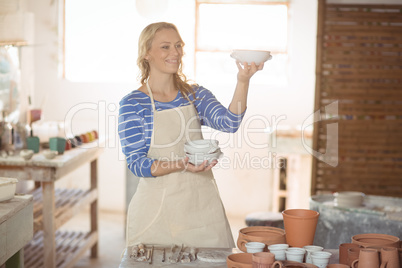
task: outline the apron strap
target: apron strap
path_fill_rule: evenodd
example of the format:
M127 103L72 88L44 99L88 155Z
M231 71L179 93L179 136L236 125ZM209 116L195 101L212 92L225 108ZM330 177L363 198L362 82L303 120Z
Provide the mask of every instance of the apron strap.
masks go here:
M156 108L154 100L152 93L152 92L149 85L148 80L146 82L147 89L151 100L152 107L154 112L156 111ZM187 99L190 104L194 103L189 99L190 98L186 95L188 94L181 94Z
M147 89L150 97L153 110L153 112L156 112L156 109L153 96L152 93L152 92L149 85L148 80L146 82Z

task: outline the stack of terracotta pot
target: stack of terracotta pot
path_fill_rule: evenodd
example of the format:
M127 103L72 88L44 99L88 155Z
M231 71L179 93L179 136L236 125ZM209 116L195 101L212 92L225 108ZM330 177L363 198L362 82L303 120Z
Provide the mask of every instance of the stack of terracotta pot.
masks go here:
M285 244L290 247L302 247L313 244L317 222L318 222L319 213L313 210L301 209L291 209L283 211L282 215L283 215L285 229L275 228L277 227L257 226L247 227L240 230L237 245L239 249L246 253L240 253L229 255L227 259L227 264L228 268L233 268L270 267L302 267L315 268L315 265L308 263L302 263L304 259L300 262L284 260L279 261L275 258L275 254L269 252L268 246L273 245L283 245ZM265 244L265 247L261 253L247 253L246 243L250 242L259 242Z
M315 233L319 215L316 211L304 209L290 209L282 212L284 223L284 229L262 226L257 226L247 227L240 230L237 245L243 253L232 254L228 256L227 261L228 268L272 268L281 267L330 268L402 268L402 244L399 238L395 236L384 234L362 234L354 235L351 239L351 243L344 243L339 246L339 263L335 264L319 264L303 263L307 258L297 262L277 258L276 254L268 249L273 247L271 245L285 244L290 248L308 248L308 246L313 245ZM250 242L257 242L265 244L263 252L253 253L247 253L246 244ZM314 256L315 252L310 254Z
M402 268L402 253L401 242L399 238L395 236L384 234L369 233L365 234L360 234L352 236L352 243L342 243L339 247L339 263L347 266L344 267L361 268Z

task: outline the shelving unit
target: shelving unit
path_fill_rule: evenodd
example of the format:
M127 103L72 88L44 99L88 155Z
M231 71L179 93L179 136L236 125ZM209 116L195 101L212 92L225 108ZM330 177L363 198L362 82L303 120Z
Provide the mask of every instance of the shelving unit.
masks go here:
M98 198L97 181L97 159L103 151L103 145L97 141L92 144L86 144L86 148L76 148L68 151L52 160L48 160L41 153L37 154L30 160L26 161L17 156L5 158L0 158L0 165L3 176L16 178L20 180L33 180L40 186L31 192L34 202L33 209L34 233L32 241L25 246L25 266L30 268L41 267L51 268L60 267L64 268L71 267L84 255L87 250L91 249L90 256L96 259L98 252L98 211L97 202ZM55 189L55 182L74 170L86 163L90 163L90 189ZM86 206L90 206L90 230L86 232L62 231L58 229Z

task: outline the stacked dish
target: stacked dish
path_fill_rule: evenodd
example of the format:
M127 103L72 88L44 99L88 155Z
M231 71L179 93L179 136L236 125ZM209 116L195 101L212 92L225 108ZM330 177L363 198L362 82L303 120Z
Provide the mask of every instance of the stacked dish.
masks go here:
M361 192L351 191L340 191L342 192L337 192L333 193L335 206L348 208L359 207L363 205L365 194Z
M223 154L218 146L219 142L213 139L203 139L201 140L196 140L185 143L184 147L185 155L188 157L191 164L198 165L202 164L202 163L207 160L209 166L214 160L218 160Z

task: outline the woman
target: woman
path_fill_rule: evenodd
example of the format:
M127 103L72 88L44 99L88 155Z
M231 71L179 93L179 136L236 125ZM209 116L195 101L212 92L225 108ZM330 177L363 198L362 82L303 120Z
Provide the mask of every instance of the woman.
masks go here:
M139 53L137 63L141 71L141 87L124 97L120 102L119 121L119 134L123 151L126 156L129 169L140 178L137 190L130 203L127 220L127 247L139 243L168 245L173 244L200 247L217 247L232 248L234 244L230 229L211 169L217 162L209 164L205 162L197 166L190 164L184 156L184 143L190 140L202 139L201 123L225 132L235 132L238 128L245 112L249 81L253 74L264 67L262 63L260 66L243 64L244 68L238 62L237 84L229 110L222 106L215 98L211 92L200 86L188 84L186 78L182 73L183 42L176 27L169 23L161 22L148 25L142 32L139 39Z

